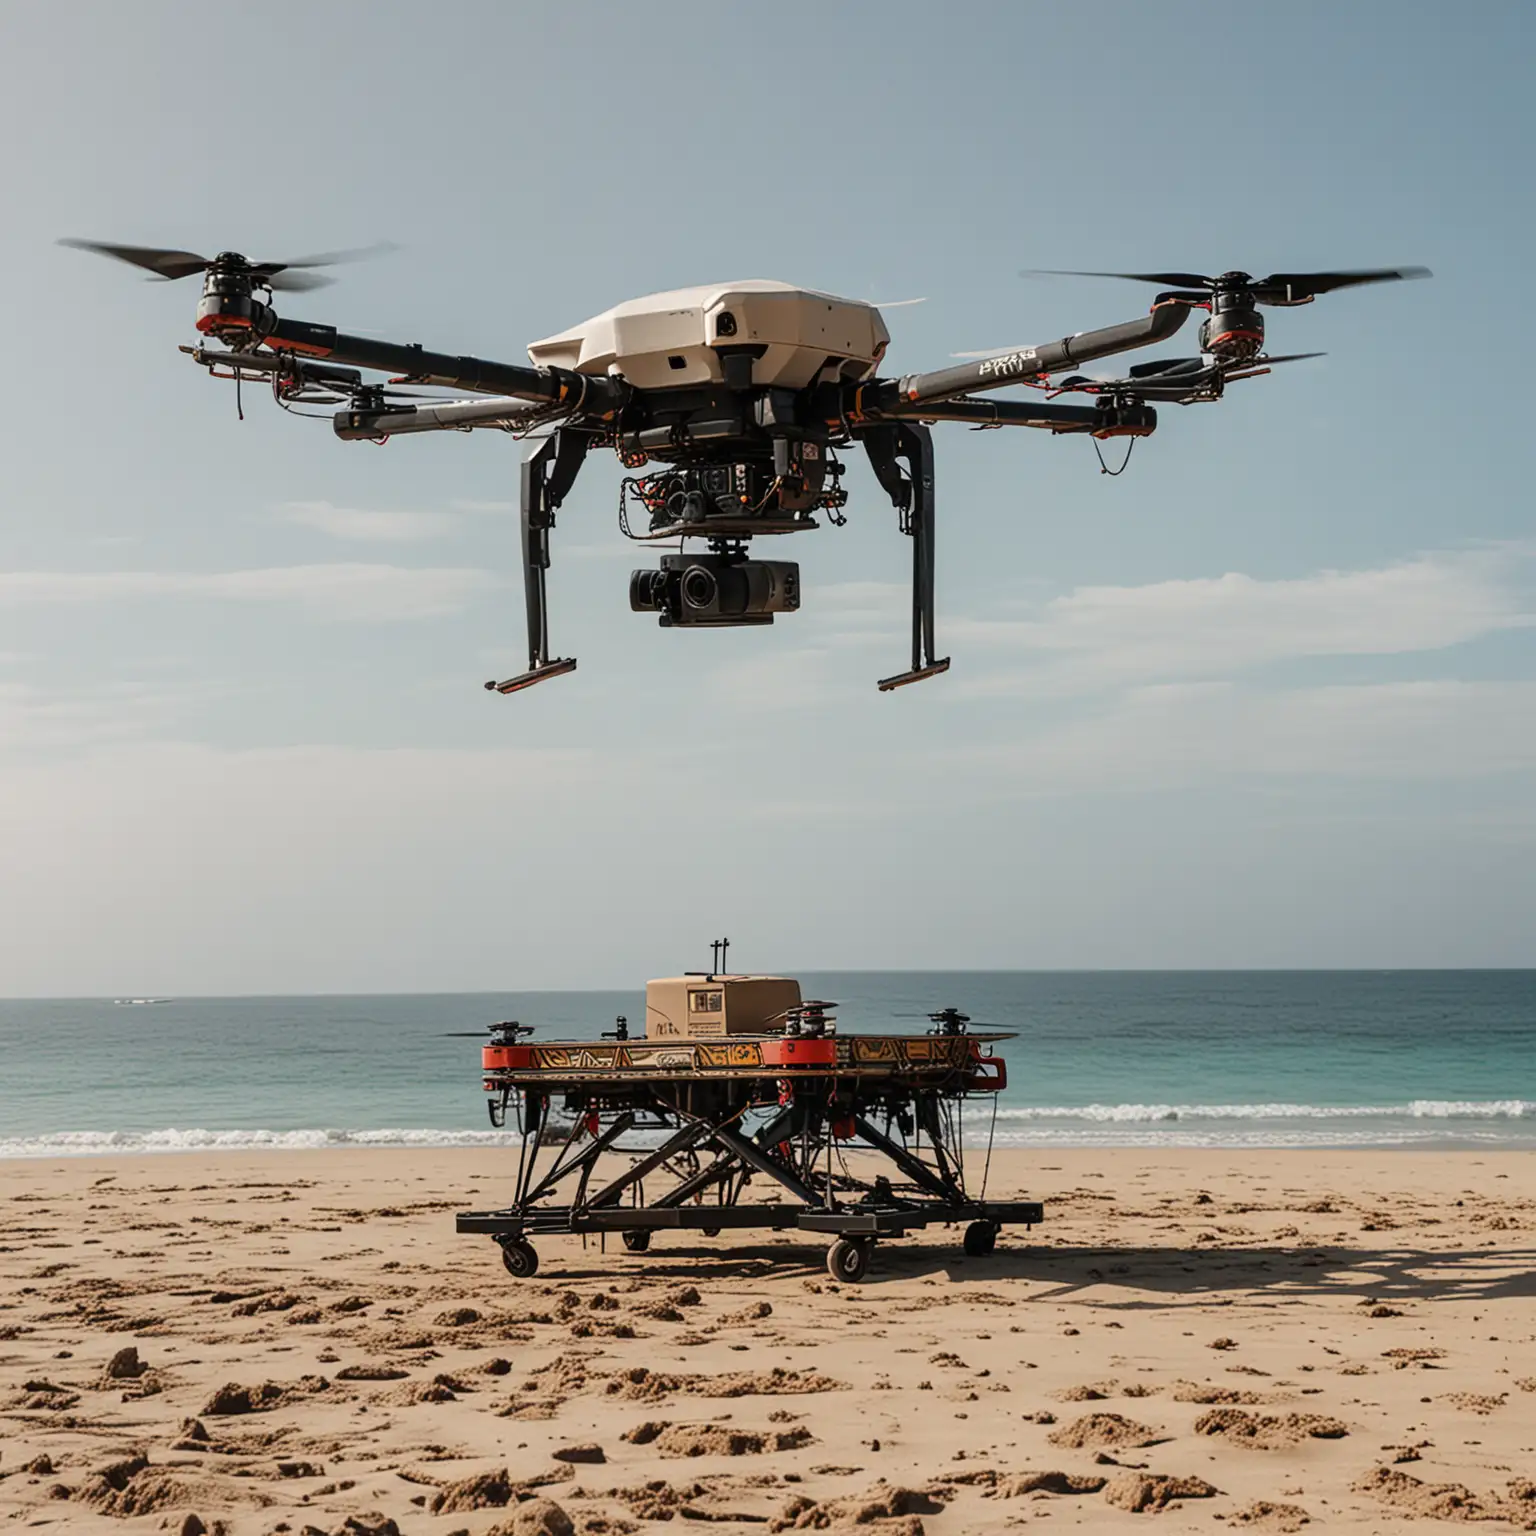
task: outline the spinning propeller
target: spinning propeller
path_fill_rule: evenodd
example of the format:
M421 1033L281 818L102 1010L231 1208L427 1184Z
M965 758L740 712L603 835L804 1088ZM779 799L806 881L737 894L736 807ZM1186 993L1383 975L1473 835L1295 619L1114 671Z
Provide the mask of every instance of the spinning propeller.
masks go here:
M1166 288L1206 290L1190 297L1203 301L1207 294L1240 294L1259 304L1281 306L1308 303L1317 295L1351 287L1390 281L1426 278L1432 274L1423 266L1412 266L1395 268L1353 269L1308 273L1275 273L1259 280L1242 271L1229 271L1215 277L1179 271L1146 273L1099 272L1052 269L1028 269L1022 275L1069 275L1111 278L1154 283Z
M1199 332L1200 348L1225 362L1246 363L1258 357L1264 345L1264 322L1258 306L1296 306L1312 302L1317 295L1350 287L1431 276L1427 267L1353 269L1307 273L1274 273L1260 280L1235 269L1214 277L1183 271L1139 273L1070 271L1054 269L1037 269L1045 274L1102 277L1154 283L1173 289L1159 295L1158 304L1173 303L1206 309L1208 315Z
M161 280L172 281L213 270L238 272L271 290L303 292L331 284L334 279L309 270L364 259L396 249L387 242L364 248L316 254L284 262L252 263L236 252L221 252L212 259L186 250L133 246L68 238L58 241L60 245L104 255L144 269Z

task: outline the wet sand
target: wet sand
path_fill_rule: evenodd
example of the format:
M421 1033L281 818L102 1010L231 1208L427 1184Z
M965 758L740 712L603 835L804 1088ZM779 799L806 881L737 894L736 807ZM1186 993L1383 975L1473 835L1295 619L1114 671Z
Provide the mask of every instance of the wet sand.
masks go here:
M1468 1519L1536 1529L1536 1274L1536 1161L1523 1153L1078 1151L996 1153L991 1192L1046 1200L1045 1227L1004 1234L993 1256L965 1260L954 1228L882 1245L863 1285L837 1286L824 1269L825 1243L793 1234L702 1239L664 1233L642 1257L611 1241L539 1237L540 1273L514 1281L489 1239L455 1236L453 1211L497 1204L511 1182L510 1154L494 1150L243 1153L0 1162L0 1522L55 1531L402 1532L409 1536L767 1529L995 1533L1050 1518L1055 1527L1409 1531Z

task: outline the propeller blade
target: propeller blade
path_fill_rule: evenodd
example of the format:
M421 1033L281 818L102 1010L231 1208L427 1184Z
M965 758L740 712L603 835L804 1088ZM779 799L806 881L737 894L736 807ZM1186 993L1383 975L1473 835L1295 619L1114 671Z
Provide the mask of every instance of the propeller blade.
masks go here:
M1249 360L1249 365L1261 365L1266 366L1298 360L1303 360L1326 356L1327 352L1308 352L1310 353L1279 355L1263 355Z
M1288 298L1326 293L1350 287L1389 281L1423 279L1433 275L1425 266L1410 266L1397 268L1359 269L1312 273L1276 273L1252 285L1255 293L1262 300L1265 290L1283 290Z
M190 251L108 243L70 238L58 240L60 245L111 257L148 271L165 280L175 280L206 270L208 259Z
M305 292L331 285L335 282L334 278L301 270L291 272L285 268L270 275L264 275L263 280L274 291Z
M489 1026L477 1031L444 1032L438 1037L443 1038L467 1038L484 1039L489 1032Z
M1206 371L1212 366L1203 358L1183 358L1158 360L1131 366L1128 371L1130 379L1143 379L1152 380L1198 374Z
M1140 273L1084 271L1069 269L1025 269L1019 274L1023 276L1046 275L1066 275L1121 279L1153 283L1168 287L1182 288L1215 287L1215 280L1207 276L1185 272Z
M872 307L882 310L899 307L908 307L927 302L927 297L919 297L893 301L871 301Z
M372 246L311 255L284 262L243 263L244 269L256 280L276 290L306 291L331 283L333 279L311 274L307 269L361 260L399 248L388 242L380 242ZM176 280L207 270L214 260L190 251L116 244L67 238L59 241L61 245L112 257L144 269L165 280ZM244 259L234 255L230 263L238 267Z
M382 241L369 246L315 254L279 263L262 263L254 269L274 273L281 270L295 268L308 268L349 263L391 253L400 248L392 242Z

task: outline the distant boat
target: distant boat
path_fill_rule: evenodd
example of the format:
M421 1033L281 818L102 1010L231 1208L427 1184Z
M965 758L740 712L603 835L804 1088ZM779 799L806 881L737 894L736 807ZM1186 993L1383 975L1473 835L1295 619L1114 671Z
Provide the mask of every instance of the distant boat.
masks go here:
M114 1004L118 1006L147 1006L167 1003L173 1000L168 998L141 997L139 998L120 998L114 999Z

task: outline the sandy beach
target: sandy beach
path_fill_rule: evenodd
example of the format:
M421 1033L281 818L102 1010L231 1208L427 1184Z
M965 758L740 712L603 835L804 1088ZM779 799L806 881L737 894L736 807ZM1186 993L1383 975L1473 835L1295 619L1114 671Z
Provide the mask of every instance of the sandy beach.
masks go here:
M795 1235L694 1240L667 1234L644 1256L571 1238L540 1238L540 1274L515 1282L490 1241L454 1235L454 1210L495 1204L512 1171L505 1151L251 1153L9 1162L0 1166L0 1520L63 1531L516 1533L731 1529L995 1532L1043 1519L1091 1528L1405 1530L1468 1519L1536 1529L1536 1177L1518 1153L1122 1151L1000 1152L992 1167L993 1192L1045 1198L1044 1228L1004 1234L994 1256L964 1260L953 1229L882 1246L865 1284L839 1288L824 1271L825 1244Z

